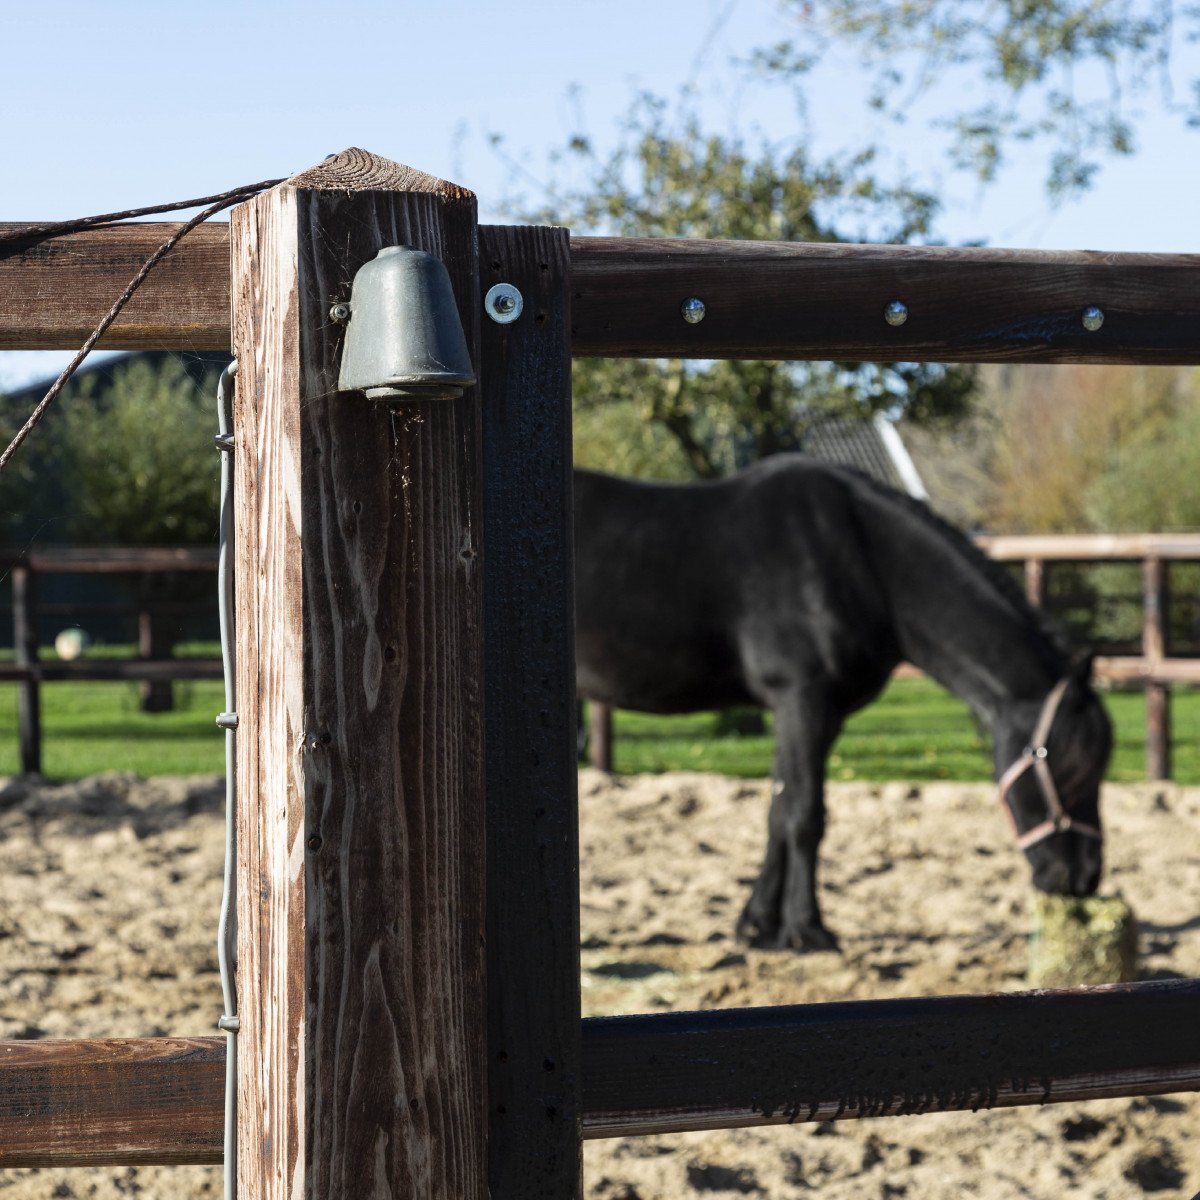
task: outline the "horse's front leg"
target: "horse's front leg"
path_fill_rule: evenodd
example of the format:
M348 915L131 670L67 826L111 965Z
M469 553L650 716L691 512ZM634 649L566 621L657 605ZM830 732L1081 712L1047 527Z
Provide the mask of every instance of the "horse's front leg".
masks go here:
M841 724L830 729L829 706L810 697L795 697L775 706L776 774L768 822L768 841L763 866L737 927L739 939L755 947L806 951L837 950L837 939L823 924L817 894L817 857L825 826L824 787L826 757Z

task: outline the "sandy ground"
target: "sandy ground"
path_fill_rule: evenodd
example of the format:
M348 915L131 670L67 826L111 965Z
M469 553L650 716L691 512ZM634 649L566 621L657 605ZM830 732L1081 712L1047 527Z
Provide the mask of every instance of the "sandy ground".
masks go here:
M611 779L587 770L580 775L584 1006L592 1014L1020 988L1027 963L1028 877L986 786L834 785L822 869L825 918L842 939L842 953L801 956L745 950L730 935L762 850L768 784L686 774ZM0 783L0 1038L211 1033L221 1004L213 943L220 888L222 788L218 778L143 781L113 774L58 788ZM1199 1097L1179 1096L969 1114L949 1114L597 1142L585 1146L585 1183L590 1200L654 1200L699 1195L955 1198L1192 1196L1200 1187ZM1110 788L1104 806L1109 835L1105 892L1121 891L1140 917L1144 977L1200 976L1200 790L1143 785ZM220 1195L218 1168L91 1170L0 1171L0 1200L40 1197L179 1198Z

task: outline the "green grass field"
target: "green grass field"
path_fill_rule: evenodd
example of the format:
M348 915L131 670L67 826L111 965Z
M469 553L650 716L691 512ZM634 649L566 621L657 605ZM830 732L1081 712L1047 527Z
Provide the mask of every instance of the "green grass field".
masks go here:
M850 719L829 760L828 777L833 780L990 780L989 744L961 702L927 679L895 680L878 701ZM621 773L686 769L756 777L771 773L772 737L713 737L714 716L710 713L668 718L618 711L614 721L614 768ZM1115 726L1115 748L1108 775L1112 780L1129 781L1145 778L1145 706L1142 694L1109 692L1103 696ZM1200 693L1178 690L1172 704L1174 777L1182 783L1200 783Z
M223 737L213 720L224 704L221 684L207 681L175 684L177 710L163 714L140 713L135 683L56 683L43 686L44 772L51 779L69 779L107 770L131 771L140 775L210 772L223 770ZM896 680L879 701L850 720L829 761L829 777L834 780L984 780L992 777L985 742L962 704L929 680ZM714 714L665 718L620 711L615 716L615 767L621 773L695 770L758 778L771 773L771 736L714 736ZM1145 777L1144 702L1139 693L1108 693L1105 698L1116 727L1116 746L1109 777L1127 782ZM1200 784L1200 693L1180 689L1173 696L1174 774L1181 783ZM0 775L17 771L15 685L0 685L0 730L12 731L0 740ZM214 655L215 646L188 647L191 654Z

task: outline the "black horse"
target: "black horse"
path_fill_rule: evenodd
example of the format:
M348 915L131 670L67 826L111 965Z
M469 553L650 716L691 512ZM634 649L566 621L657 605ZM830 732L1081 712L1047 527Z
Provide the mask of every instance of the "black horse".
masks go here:
M925 506L854 471L795 455L779 455L722 482L676 485L632 481L580 470L575 472L576 648L579 696L622 707L666 714L757 703L775 714L776 768L765 862L738 924L738 936L753 945L806 951L836 948L836 940L823 924L816 894L816 860L824 828L825 760L847 716L876 698L899 662L910 661L965 701L991 733L1002 798L1039 890L1084 896L1096 890L1102 861L1098 798L1111 747L1111 722L1088 681L1090 663L1073 663L1007 572Z

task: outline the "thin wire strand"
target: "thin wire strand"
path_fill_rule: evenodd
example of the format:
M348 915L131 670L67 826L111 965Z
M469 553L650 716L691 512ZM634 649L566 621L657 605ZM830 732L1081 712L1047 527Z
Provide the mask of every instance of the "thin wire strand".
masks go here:
M35 225L21 225L0 232L0 242L8 242L30 238L65 234L142 216L164 213L210 204L227 198L233 195L244 195L259 192L285 181L281 178L244 186L232 191L164 204Z
M151 271L186 234L213 215L274 184L268 180L257 184L244 186L222 194L211 204L175 230L146 261L31 413L29 417L0 456L0 471L4 470L13 456L40 421L51 404ZM60 223L63 227L59 232L82 228L106 218L84 218L78 221ZM141 209L129 211L141 213L164 210ZM192 206L195 202L189 201L173 207Z

